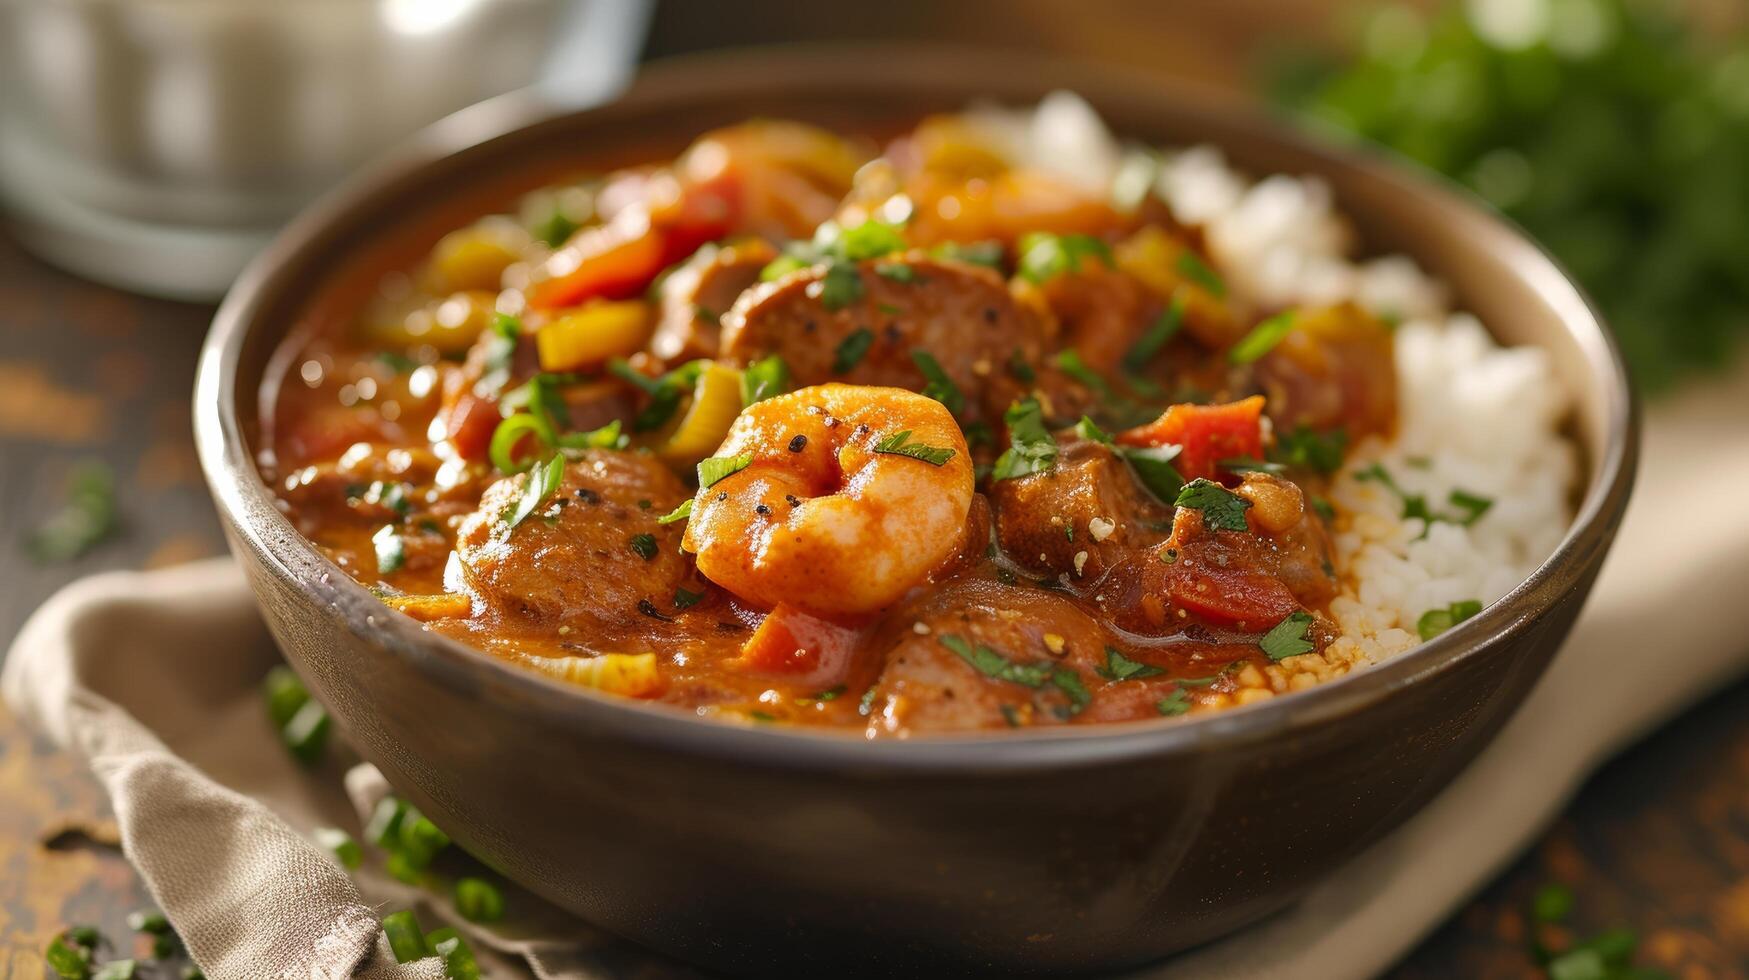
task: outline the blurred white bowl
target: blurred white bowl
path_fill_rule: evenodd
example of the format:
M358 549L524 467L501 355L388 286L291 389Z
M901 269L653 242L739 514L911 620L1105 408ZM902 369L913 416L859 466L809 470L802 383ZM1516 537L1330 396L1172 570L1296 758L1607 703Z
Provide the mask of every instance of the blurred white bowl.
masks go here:
M630 78L648 18L648 0L0 0L0 195L21 241L52 261L99 280L155 295L203 299L220 296L242 266L290 214L373 153L452 111L512 89L535 85L559 107L604 100Z

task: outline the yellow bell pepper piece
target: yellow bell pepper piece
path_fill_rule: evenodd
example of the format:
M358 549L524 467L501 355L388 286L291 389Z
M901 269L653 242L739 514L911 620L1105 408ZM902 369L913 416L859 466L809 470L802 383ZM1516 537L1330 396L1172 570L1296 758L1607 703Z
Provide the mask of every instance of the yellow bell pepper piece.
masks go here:
M635 654L605 653L592 657L548 657L524 655L520 658L525 664L560 680L628 697L651 697L662 689L662 680L654 653Z
M471 614L473 600L467 595L450 593L431 595L412 595L386 596L381 600L391 608L406 614L415 619L424 622L440 619L465 618Z
M649 328L650 312L648 305L638 300L613 302L599 301L559 315L538 329L536 340L541 369L550 372L571 371L600 364L613 357L630 354L642 346Z
M655 451L666 462L675 467L690 467L715 452L742 408L741 384L742 372L712 361L702 370L696 383L691 404L672 433Z
M499 289L504 269L522 258L521 250L527 243L527 234L511 222L488 220L448 233L433 247L427 271L428 286L432 292L442 294L459 291L484 290L495 292Z

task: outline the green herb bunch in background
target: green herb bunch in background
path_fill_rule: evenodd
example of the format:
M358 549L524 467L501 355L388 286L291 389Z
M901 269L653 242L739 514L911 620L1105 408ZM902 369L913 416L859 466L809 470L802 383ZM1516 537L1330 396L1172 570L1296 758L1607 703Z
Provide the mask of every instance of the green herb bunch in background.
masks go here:
M1467 0L1427 12L1402 6L1378 7L1363 22L1359 54L1341 66L1300 53L1271 72L1274 99L1336 129L1376 141L1466 184L1518 222L1562 260L1597 300L1617 332L1637 380L1646 390L1660 390L1694 371L1723 364L1749 328L1749 37L1737 26L1722 30L1678 18L1669 4L1642 0Z

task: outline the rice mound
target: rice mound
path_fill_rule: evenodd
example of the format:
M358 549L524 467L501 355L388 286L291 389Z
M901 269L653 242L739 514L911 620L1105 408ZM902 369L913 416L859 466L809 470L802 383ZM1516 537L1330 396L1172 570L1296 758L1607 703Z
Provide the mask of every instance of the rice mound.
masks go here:
M1557 546L1571 519L1569 494L1579 472L1576 451L1558 430L1570 407L1544 350L1499 346L1473 315L1448 312L1446 291L1404 256L1351 262L1352 230L1334 209L1329 189L1318 179L1276 175L1253 183L1226 165L1218 150L1199 146L1168 158L1157 188L1182 221L1204 225L1211 251L1233 289L1262 304L1330 303L1348 299L1401 322L1394 343L1401 420L1394 440L1371 438L1357 446L1330 491L1337 515L1333 540L1344 584L1330 608L1342 635L1322 653L1292 657L1263 669L1243 668L1231 702L1241 704L1308 687L1421 643L1416 624L1424 613L1470 599L1489 605L1519 585ZM1378 480L1356 476L1381 465L1404 494L1421 495L1435 515L1446 514L1453 490L1489 498L1493 504L1472 524L1405 516L1403 501Z

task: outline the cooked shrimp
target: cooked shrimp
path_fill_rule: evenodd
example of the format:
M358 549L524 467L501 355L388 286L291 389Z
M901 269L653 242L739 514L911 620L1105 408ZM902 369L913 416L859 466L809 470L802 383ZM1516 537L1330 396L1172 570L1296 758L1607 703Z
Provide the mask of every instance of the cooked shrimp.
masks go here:
M891 605L959 551L973 497L973 467L963 435L949 412L938 401L898 388L827 384L760 401L740 413L716 458L748 461L744 467L697 492L683 547L696 553L699 572L729 591L756 603L774 606L781 602L821 615L868 613Z

